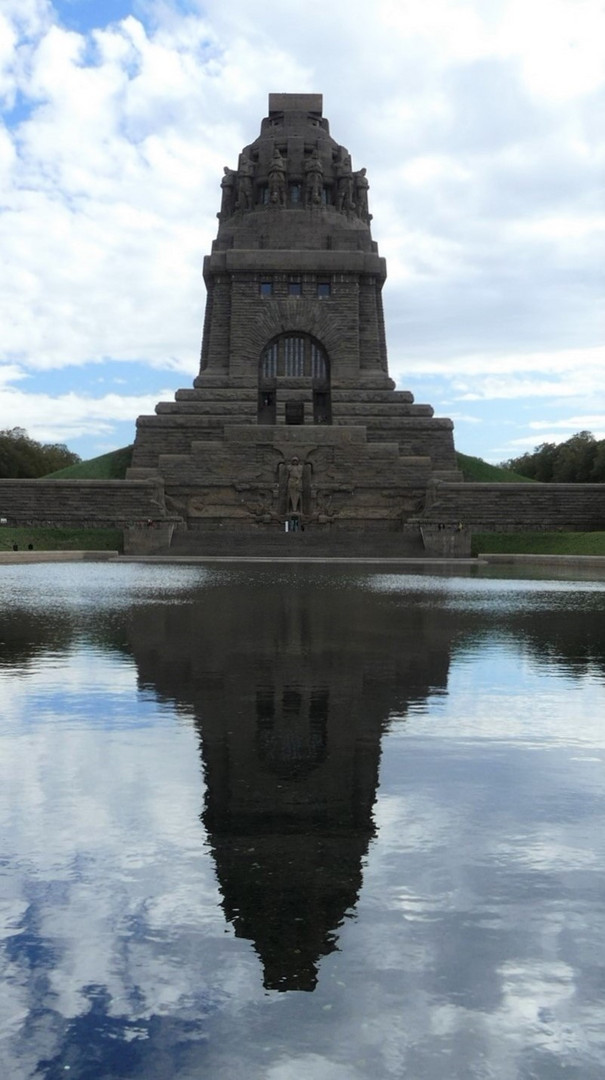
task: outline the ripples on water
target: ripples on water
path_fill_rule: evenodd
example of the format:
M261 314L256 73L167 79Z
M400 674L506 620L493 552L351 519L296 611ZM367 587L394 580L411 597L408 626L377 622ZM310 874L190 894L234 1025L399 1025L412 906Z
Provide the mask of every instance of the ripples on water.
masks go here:
M605 982L603 717L605 669L602 582L397 573L314 566L211 567L108 564L2 567L0 582L1 814L2 829L0 1061L9 1080L35 1077L268 1080L364 1080L371 1078L539 1080L600 1080L605 1062L602 1013Z

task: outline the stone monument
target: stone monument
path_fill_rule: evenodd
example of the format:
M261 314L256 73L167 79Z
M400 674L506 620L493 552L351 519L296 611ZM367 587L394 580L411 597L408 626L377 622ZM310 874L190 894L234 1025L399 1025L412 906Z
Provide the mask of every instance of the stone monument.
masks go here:
M252 551L267 538L294 532L356 546L403 534L406 521L423 510L431 482L458 479L450 419L435 419L431 405L415 403L410 391L397 390L389 376L381 294L387 270L371 234L366 168L354 170L350 153L330 136L328 121L323 117L321 94L269 94L269 110L257 139L241 151L237 169L224 168L217 238L203 264L207 295L200 370L192 388L177 391L174 402L159 402L154 416L139 416L130 478L163 482L167 507L183 521L172 542L183 550L235 542Z

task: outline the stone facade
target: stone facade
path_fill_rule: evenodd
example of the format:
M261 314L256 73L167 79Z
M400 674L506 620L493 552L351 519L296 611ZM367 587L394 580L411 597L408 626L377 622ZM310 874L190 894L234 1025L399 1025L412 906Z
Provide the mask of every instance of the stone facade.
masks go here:
M181 516L191 538L218 531L256 536L291 527L336 532L403 532L405 522L424 507L428 485L435 480L458 480L450 419L435 419L431 406L415 404L411 392L396 390L389 376L381 294L387 271L371 234L366 169L354 170L348 151L330 136L328 122L322 115L322 95L271 94L259 137L242 151L236 169L224 168L218 234L204 265L207 300L199 373L192 388L177 391L174 401L157 404L155 415L139 417L130 479L159 478L164 483L168 510Z
M79 480L42 478L38 479L0 479L0 522L16 526L53 526L87 528L139 528L151 521L156 525L170 522L175 523L179 520L166 512L162 483L155 480L132 481L124 480Z
M414 537L420 528L424 548L428 553L445 556L470 554L472 533L494 532L597 531L605 528L605 484L543 483L445 483L433 484L424 512L417 517L408 519L405 532Z
M263 535L262 555L340 556L345 555L420 556L424 554L452 557L469 555L472 533L516 531L593 531L605 528L605 484L495 484L435 482L428 490L426 507L420 515L409 517L402 533L397 531L380 534L367 528L363 532L319 527L289 534L284 548L284 533L274 530ZM187 554L191 538L180 517L167 511L161 480L53 480L45 479L0 479L0 539L2 525L105 528L112 527L124 529L124 549L127 554ZM244 530L234 533L217 530L214 534L204 533L205 554L236 554L244 557L249 552L250 536Z

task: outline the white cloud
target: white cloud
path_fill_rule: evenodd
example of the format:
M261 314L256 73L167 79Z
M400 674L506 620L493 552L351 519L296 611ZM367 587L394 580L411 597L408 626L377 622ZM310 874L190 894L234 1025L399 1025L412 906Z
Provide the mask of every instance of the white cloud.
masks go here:
M564 0L533 0L529 5L522 0L510 0L501 29L504 46L520 57L524 81L532 92L553 101L571 98L592 92L602 85L605 56L605 10L599 0L574 0L573 5Z
M571 386L565 386L560 383L546 380L522 378L515 380L491 378L476 379L472 390L463 383L459 383L458 400L467 401L492 400L511 400L535 398L548 398L577 397L579 389L579 385ZM598 392L602 384L596 377L592 380L585 376L581 389L588 395L591 391Z
M461 422L473 424L479 424L483 423L482 418L468 413L461 413L450 410L448 414L450 419L451 419L455 422Z
M153 413L158 400L170 398L172 394L166 390L150 395L129 396L111 393L95 398L74 392L54 397L48 394L30 393L0 387L0 417L7 418L0 426L7 427L19 426L25 428L32 437L43 442L68 442L83 435L103 435L113 430L113 425L119 421L136 419L137 415Z
M65 29L54 6L42 0L6 0L0 18L0 88L8 122L0 130L0 180L2 184L0 314L3 327L0 361L29 373L73 367L74 393L78 396L78 368L107 359L144 362L151 368L180 371L187 386L196 372L205 295L200 268L215 234L221 171L257 133L269 90L321 91L333 133L369 171L375 237L388 260L387 331L393 375L415 391L413 378L431 375L445 384L440 394L470 400L517 401L525 396L541 406L550 399L584 395L588 412L590 395L603 395L592 355L602 337L604 226L600 186L605 154L599 99L605 85L603 11L597 0L482 3L477 0L377 1L368 19L367 4L354 0L345 7L312 0L300 12L273 0L258 8L243 0L186 5L140 2L128 17L110 23L90 32Z
M558 444L565 441L579 430L577 426L563 433L559 430L541 430L539 436L535 434L510 440L509 444L502 452L502 456L514 449L522 450L527 448L533 450L539 445L545 443ZM605 438L605 423L601 426L592 428L592 433L598 441ZM551 427L556 428L555 423Z
M544 352L519 352L515 353L474 355L457 355L446 360L440 359L406 358L406 369L411 372L419 372L457 377L461 375L483 375L488 369L491 375L502 374L513 375L526 374L531 372L564 376L572 372L585 371L596 377L605 367L605 346L582 349L555 350Z
M595 427L605 428L605 413L574 416L557 421L538 421L530 422L529 427L538 431L546 427L563 428L575 432L582 430L590 430Z
M21 368L14 364L6 364L1 366L0 367L0 390L4 389L6 385L18 380L26 379L28 376L26 372Z

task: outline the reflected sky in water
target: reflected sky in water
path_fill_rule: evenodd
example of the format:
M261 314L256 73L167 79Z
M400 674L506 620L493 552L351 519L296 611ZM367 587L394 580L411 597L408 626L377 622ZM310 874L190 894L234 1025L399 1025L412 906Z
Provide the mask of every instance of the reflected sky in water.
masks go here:
M440 577L360 568L44 564L2 568L0 580L1 885L0 1074L11 1078L279 1080L399 1079L600 1080L604 1072L605 922L605 644L602 582L505 578L473 572Z

